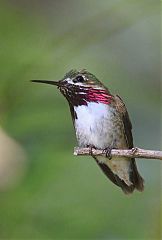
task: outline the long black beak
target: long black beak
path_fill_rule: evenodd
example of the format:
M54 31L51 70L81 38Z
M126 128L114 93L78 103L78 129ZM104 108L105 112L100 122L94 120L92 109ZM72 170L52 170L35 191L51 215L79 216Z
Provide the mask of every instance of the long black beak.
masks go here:
M53 85L55 85L59 87L60 85L60 81L46 80L31 80L31 82L42 83Z

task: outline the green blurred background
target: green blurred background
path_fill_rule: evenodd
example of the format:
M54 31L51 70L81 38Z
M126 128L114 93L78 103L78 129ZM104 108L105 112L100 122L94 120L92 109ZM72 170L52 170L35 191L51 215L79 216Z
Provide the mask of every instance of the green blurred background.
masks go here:
M140 171L145 180L145 191L141 193L135 192L129 197L124 195L121 190L108 181L94 162L90 157L73 157L73 147L77 145L68 106L65 100L58 91L51 86L31 84L29 79L51 79L58 80L68 71L73 68L80 69L85 68L94 74L105 83L112 93L118 93L124 100L129 110L132 122L135 146L148 149L160 149L161 138L160 113L160 2L152 0L131 1L125 0L84 0L80 1L70 0L49 0L43 1L8 0L0 2L0 239L7 239L161 239L160 212L162 201L160 171L161 165L160 161L137 160Z

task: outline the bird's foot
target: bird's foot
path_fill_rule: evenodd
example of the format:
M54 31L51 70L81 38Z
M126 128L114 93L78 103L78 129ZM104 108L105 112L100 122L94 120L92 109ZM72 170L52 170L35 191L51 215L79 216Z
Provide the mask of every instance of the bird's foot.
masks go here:
M93 145L89 145L87 146L89 149L89 155L93 156L93 151L91 150L96 149Z
M111 160L112 159L112 155L111 152L113 148L112 147L108 147L104 149L105 154L108 159Z

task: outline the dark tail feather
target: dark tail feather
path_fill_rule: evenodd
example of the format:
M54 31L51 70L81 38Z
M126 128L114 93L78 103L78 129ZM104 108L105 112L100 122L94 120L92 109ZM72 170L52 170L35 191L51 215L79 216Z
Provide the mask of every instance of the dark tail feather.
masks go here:
M134 185L137 190L141 192L144 190L144 181L142 177L140 175L137 169L137 168L136 164L135 159L131 159L131 167L132 171L131 174L130 179Z
M115 174L111 171L111 170L106 164L99 162L97 158L93 156L93 157L96 161L98 165L109 179L116 185L122 189L125 194L128 194L133 193L134 189L136 188L137 190L142 192L144 190L144 186L143 184L144 180L142 178L139 174L137 170L136 164L134 159L132 159L132 163L131 167L132 171L131 172L130 179L133 184L129 186L121 179Z

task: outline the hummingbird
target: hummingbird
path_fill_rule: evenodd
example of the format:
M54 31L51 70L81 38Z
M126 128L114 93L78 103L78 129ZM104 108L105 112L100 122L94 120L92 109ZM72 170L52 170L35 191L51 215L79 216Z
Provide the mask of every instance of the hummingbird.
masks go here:
M134 158L118 157L111 157L111 149L129 149L133 148L132 125L125 105L122 99L117 95L112 95L109 90L96 76L84 69L79 71L75 70L69 71L60 81L46 80L31 80L32 82L49 84L57 87L66 99L69 105L77 140L79 147L83 148L86 147L106 150L107 156L92 156L95 161L110 181L122 189L125 194L131 194L135 189L141 192L144 190L144 181L137 169L136 163Z

